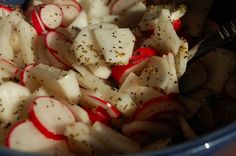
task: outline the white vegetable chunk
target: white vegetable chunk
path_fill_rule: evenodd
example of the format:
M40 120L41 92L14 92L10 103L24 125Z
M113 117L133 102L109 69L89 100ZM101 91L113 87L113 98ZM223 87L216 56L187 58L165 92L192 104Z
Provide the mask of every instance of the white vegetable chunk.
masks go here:
M134 35L133 35L131 30L126 28L120 29L106 29L100 28L94 30L94 34L98 43L99 46L106 61L107 62L112 64L116 64L123 65L128 64L128 62L131 57L133 51L135 39Z
M30 94L30 91L26 88L13 82L8 81L0 85L0 120L6 122L12 122L16 121L19 116L21 116L24 106L23 104L24 102Z
M76 104L78 101L80 97L80 90L78 82L76 78L76 75L74 71L70 70L71 71L66 71L62 70L52 67L43 64L39 64L32 68L31 71L32 75L36 77L36 78L41 84L43 86L50 91L54 93L60 98L69 102L69 103Z
M11 37L13 30L15 27L23 18L22 14L17 11L14 11L11 13L5 18L3 20L1 23L0 36L0 58L9 59L13 59L14 53L13 48L12 48L10 43L11 41Z
M178 36L175 31L171 22L170 15L170 11L167 9L162 9L162 11L158 20L158 22L155 28L154 33L154 39L155 39L157 44L158 50L165 53L166 52L171 52L175 54L177 54L179 49L180 44L180 40Z

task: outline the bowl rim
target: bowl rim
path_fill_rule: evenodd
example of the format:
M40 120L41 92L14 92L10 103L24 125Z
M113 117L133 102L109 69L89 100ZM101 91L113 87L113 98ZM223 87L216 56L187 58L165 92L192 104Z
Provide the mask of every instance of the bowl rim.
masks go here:
M231 142L236 140L236 121L224 127L214 131L210 133L200 137L194 140L185 142L177 145L174 145L170 147L158 151L142 152L143 153L127 154L130 156L168 156L187 156L191 155L191 156L200 154L207 155L215 153L218 150L225 146L230 144ZM36 154L21 152L14 150L10 150L4 147L0 147L0 154L2 155L15 156L36 156L39 154Z

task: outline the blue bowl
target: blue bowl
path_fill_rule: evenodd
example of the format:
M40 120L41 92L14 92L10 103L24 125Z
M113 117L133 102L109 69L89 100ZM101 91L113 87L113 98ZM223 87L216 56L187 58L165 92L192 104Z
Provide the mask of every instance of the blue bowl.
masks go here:
M208 135L202 136L195 140L186 142L182 144L177 145L158 151L149 152L143 153L132 154L129 156L236 156L236 122L235 122L223 128L217 130ZM223 22L229 18L235 17L236 13L232 12L234 5L227 4L217 0L214 1L221 3L217 5L221 7L215 7L216 13L215 20L219 20L219 23ZM25 153L13 150L10 150L3 147L0 147L0 156L38 156L34 154ZM20 5L24 5L25 0L0 0L0 4ZM232 47L232 49L236 50L235 47L235 43ZM228 9L223 9L225 8L226 5ZM231 6L231 9L229 9L229 6Z

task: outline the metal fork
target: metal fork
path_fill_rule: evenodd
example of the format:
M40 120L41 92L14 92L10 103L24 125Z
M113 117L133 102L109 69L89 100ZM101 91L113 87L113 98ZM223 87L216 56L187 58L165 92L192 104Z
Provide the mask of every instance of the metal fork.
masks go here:
M236 19L234 19L224 24L215 32L211 34L201 41L191 49L190 49L188 58L190 63L196 60L207 53L211 50L215 48L219 47L225 44L230 42L236 38Z

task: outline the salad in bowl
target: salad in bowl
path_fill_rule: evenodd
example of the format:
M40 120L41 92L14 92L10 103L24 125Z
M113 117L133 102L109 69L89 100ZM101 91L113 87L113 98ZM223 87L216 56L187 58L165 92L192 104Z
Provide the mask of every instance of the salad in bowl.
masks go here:
M212 2L195 1L193 5L186 2L174 2L163 3L158 1L151 3L139 0L33 0L28 4L26 9L0 5L0 127L0 143L7 148L18 151L37 154L60 155L97 155L126 154L160 150L196 138L230 122L235 119L236 77L236 54L227 49L219 48L212 51L195 62L188 64L191 57L189 50L198 38L204 35L204 25ZM210 32L214 32L218 27L215 23L211 21ZM204 10L199 18L199 9Z

